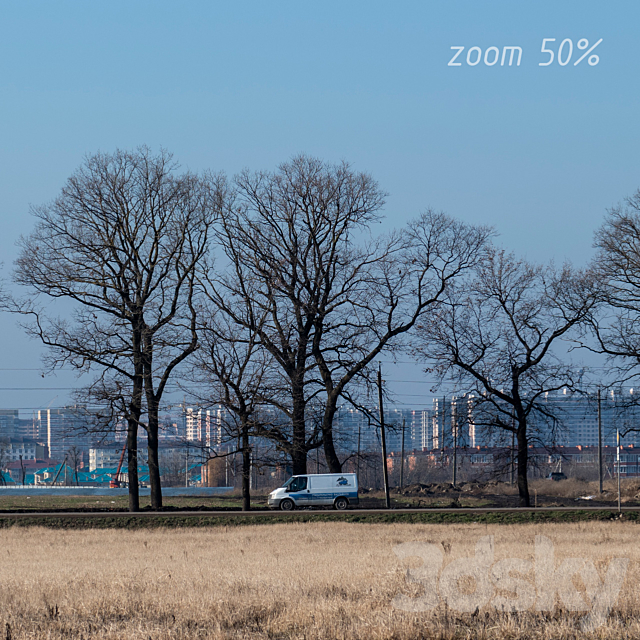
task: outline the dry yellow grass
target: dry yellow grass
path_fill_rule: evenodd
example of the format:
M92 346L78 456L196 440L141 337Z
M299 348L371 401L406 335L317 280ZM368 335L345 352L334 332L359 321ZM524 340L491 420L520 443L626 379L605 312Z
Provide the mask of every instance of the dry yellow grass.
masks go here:
M597 481L587 481L575 478L569 478L560 482L547 479L535 479L528 482L532 502L536 491L539 497L553 497L560 501L564 499L573 501L582 496L593 496L594 500L613 503L617 502L617 482L616 478L605 480L603 484L604 493L599 495L599 486ZM640 493L640 483L638 478L621 478L621 494L623 502L628 502ZM491 488L494 493L500 493L508 495L517 495L518 491L516 486L505 483L501 483Z
M307 523L182 530L117 531L111 530L62 531L39 528L1 530L0 601L0 638L97 638L101 639L260 638L353 639L466 638L640 638L640 550L637 526L626 522L533 525L443 525ZM455 613L441 605L431 613L407 613L393 608L390 601L401 592L412 593L405 580L406 568L393 553L394 544L410 541L432 542L448 550L447 559L473 555L475 541L482 536L495 535L495 560L507 557L533 558L535 534L545 535L555 543L556 563L566 556L591 558L602 575L610 557L628 557L632 560L618 601L605 625L590 635L582 635L579 622L585 614L560 611L547 614L500 614L489 606L475 615Z

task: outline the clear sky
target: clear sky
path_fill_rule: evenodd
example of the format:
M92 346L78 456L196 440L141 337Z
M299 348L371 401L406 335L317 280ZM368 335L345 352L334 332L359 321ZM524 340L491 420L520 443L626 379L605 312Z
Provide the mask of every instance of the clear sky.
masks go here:
M390 224L399 225L429 206L467 220L496 226L502 244L533 260L586 262L592 254L592 235L608 207L640 188L640 2L511 1L319 2L282 1L238 2L28 2L0 2L0 244L5 277L10 274L17 238L32 228L29 206L51 200L86 154L145 145L170 149L185 168L223 170L231 174L243 168L270 169L300 151L331 161L345 159L373 174L390 194L386 210ZM61 405L74 378L63 375L42 380L38 370L40 347L25 338L12 317L0 317L3 345L0 377L0 408ZM513 45L523 48L521 65L484 64L486 49ZM575 67L582 38L597 46L598 64L590 67L586 58ZM402 403L424 405L419 396L427 386L422 383L403 388ZM571 39L574 53L566 66L557 64L557 49L564 39ZM549 56L541 52L543 38L553 38L554 63L539 67ZM414 379L415 368L390 368L389 378ZM482 59L475 67L466 63L470 47L480 47ZM448 66L453 46L464 46L457 66ZM15 391L16 387L47 387L38 391ZM569 44L564 43L563 62L568 60Z

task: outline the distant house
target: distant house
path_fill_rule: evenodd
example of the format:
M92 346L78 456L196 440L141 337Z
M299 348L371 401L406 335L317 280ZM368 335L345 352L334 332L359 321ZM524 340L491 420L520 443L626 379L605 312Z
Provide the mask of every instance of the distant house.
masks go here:
M34 473L38 470L46 466L51 466L56 463L52 460L45 458L45 459L13 461L3 465L3 469L15 484L34 484Z
M34 484L52 484L55 478L57 483L62 484L66 481L74 481L74 469L65 464L56 464L58 465L43 467L34 472Z

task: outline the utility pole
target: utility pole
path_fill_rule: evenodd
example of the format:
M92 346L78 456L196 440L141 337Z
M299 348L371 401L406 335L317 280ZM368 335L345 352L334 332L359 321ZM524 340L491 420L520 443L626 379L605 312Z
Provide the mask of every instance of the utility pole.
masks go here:
M452 419L453 441L453 468L452 485L455 489L457 478L457 444L458 438L457 417L457 413L455 410L456 406L454 403L452 406Z
M358 429L357 450L356 473L358 477L358 483L359 481L360 459L361 437L361 420L358 420Z
M390 509L390 498L388 478L386 442L384 417L382 391L381 364L379 363L378 375L377 379L378 385L379 411L380 418L381 438L382 451L383 473L386 509Z
M444 466L445 439L445 433L446 411L446 399L443 395L442 402L442 427L440 436L441 460L442 466Z
M602 425L601 402L601 391L598 387L597 396L597 406L598 428L598 461L599 483L599 493L603 494L603 468L602 445Z
M62 464L59 468L52 482L52 486L55 486L58 478L63 468L66 464L67 457L66 454L64 460ZM55 465L54 468L55 470Z
M618 512L621 513L621 493L620 470L620 433L618 427L617 432L617 451L616 455L617 461L617 477L618 499Z
M189 455L189 446L187 442L185 461L185 488L188 488L188 475Z
M401 455L400 478L400 489L404 488L403 487L404 475L404 469L405 447L405 419L403 418L402 428L401 443Z

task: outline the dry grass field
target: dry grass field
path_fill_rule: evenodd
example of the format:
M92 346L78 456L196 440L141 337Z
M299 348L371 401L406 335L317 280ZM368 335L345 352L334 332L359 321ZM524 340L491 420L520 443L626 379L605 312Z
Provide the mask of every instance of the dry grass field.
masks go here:
M147 639L159 640L189 638L411 639L415 638L560 639L591 637L601 639L640 638L640 550L637 525L622 521L563 524L503 525L444 525L317 523L299 523L188 530L96 530L74 531L16 527L0 531L0 638L16 640L24 638ZM579 624L585 614L557 610L547 613L498 613L491 605L473 613L459 614L442 604L427 613L408 613L395 609L390 602L400 593L420 593L406 582L407 566L394 555L393 546L406 541L433 542L445 551L445 564L454 558L474 555L474 543L482 536L495 535L495 559L514 557L533 559L535 534L545 535L555 544L556 564L565 557L591 558L602 578L611 557L629 557L631 561L618 601L603 627L584 635Z

